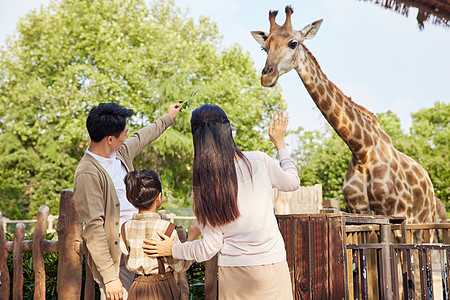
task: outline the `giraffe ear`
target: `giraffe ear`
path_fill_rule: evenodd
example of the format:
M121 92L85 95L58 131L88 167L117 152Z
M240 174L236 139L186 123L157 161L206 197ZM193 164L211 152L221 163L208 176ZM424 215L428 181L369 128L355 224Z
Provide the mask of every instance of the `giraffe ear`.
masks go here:
M261 45L264 45L264 43L268 37L269 35L269 34L263 31L251 31L252 36L254 37L257 42Z
M323 21L323 19L320 19L306 26L301 30L299 32L301 36L305 39L311 39L315 36L319 29Z

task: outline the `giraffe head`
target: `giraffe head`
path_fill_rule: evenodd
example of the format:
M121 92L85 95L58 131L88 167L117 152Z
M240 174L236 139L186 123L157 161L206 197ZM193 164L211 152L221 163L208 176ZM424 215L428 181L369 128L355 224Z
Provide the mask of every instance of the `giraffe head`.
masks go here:
M251 34L267 53L268 55L265 66L262 72L261 80L261 84L267 87L271 87L275 86L278 80L279 76L290 71L299 64L299 59L304 54L301 45L305 39L312 39L317 32L323 20L316 21L308 25L299 31L293 30L291 22L291 17L293 10L291 6L286 6L285 10L286 14L286 18L285 23L281 26L274 21L278 11L269 11L270 33L262 31L252 31Z

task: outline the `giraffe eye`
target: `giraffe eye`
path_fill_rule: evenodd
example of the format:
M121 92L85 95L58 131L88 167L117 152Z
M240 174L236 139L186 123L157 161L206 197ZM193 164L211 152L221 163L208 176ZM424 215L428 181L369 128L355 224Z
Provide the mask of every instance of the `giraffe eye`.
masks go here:
M295 41L293 41L289 43L288 46L289 48L294 49L296 48L298 43Z

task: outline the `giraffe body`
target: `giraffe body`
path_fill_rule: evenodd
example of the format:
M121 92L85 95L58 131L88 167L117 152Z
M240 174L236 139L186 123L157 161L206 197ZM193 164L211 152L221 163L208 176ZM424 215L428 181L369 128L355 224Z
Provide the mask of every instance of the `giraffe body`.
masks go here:
M304 40L314 38L323 20L316 21L299 31L293 31L291 21L292 7L286 6L286 22L281 26L275 23L276 11L269 12L270 33L259 31L253 31L252 35L262 46L268 55L265 66L262 72L261 81L262 85L270 87L275 85L281 75L295 69L316 105L332 127L350 148L352 155L342 189L349 212L359 213L371 210L380 215L405 217L408 223L432 223L436 221L436 205L433 188L431 181L426 171L415 161L395 148L390 138L379 124L375 116L363 107L355 103L327 78L314 57L306 47L302 44Z

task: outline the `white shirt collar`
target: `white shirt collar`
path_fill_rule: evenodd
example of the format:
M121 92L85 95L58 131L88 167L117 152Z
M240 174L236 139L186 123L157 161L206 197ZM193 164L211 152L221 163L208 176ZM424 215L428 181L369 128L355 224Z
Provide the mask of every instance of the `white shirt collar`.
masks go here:
M90 151L89 150L89 146L86 150L86 153L90 155L96 159L98 161L106 164L113 163L116 158L116 152L114 151L110 154L110 158L106 158L98 155Z

